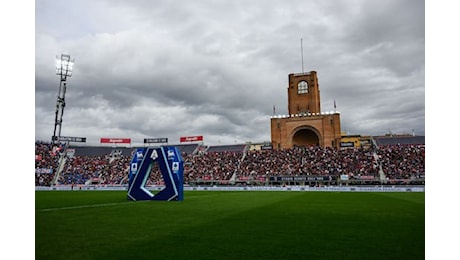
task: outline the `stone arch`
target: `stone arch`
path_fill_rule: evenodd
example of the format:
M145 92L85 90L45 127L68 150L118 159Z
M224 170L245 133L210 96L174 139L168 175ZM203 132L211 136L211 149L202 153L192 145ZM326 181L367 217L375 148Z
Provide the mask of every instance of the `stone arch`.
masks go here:
M311 126L300 126L292 131L291 138L291 142L293 146L322 146L323 144L320 132L318 130Z

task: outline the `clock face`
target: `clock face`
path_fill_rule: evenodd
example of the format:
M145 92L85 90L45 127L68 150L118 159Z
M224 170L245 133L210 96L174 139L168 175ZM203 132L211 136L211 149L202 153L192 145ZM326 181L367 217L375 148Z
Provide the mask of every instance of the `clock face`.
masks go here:
M298 94L303 94L308 93L308 85L306 81L303 80L298 83Z

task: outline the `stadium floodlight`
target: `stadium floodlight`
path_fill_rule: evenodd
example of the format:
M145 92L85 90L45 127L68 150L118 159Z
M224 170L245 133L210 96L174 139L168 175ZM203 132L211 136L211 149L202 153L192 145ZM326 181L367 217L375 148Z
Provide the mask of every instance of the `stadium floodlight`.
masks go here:
M56 59L56 74L61 76L61 80L64 77L70 77L72 76L74 60L72 60L70 59L70 55L65 54L61 54L61 57L57 56Z
M66 54L62 54L56 57L56 74L60 76L60 82L55 114L55 121L54 132L52 138L52 144L58 143L61 136L62 121L62 117L64 112L65 102L65 97L67 82L66 83L67 78L72 76L74 60L71 59L70 55Z

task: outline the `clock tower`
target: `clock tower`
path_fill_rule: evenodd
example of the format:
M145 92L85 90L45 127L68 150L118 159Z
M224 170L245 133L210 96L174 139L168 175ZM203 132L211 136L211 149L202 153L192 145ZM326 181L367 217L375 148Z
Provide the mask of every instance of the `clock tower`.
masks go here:
M288 113L291 114L319 113L321 112L320 105L320 94L317 76L317 74L314 70L308 73L289 74L288 99Z
M340 144L341 138L340 113L335 111L329 112L325 112L321 111L319 83L318 85L317 71L312 71L303 73L292 73L288 75L288 115L274 115L271 119L271 133L272 147L275 149L287 149L296 146L310 146L333 147L338 148Z

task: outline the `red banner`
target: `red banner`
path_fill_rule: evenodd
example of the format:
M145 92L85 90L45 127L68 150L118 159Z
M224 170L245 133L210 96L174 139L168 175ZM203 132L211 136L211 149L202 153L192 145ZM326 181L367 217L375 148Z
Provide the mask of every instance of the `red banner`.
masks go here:
M101 138L100 141L100 143L122 143L129 144L131 143L131 139L129 138Z
M180 137L180 142L188 142L199 141L203 141L203 136L186 136L184 137Z

